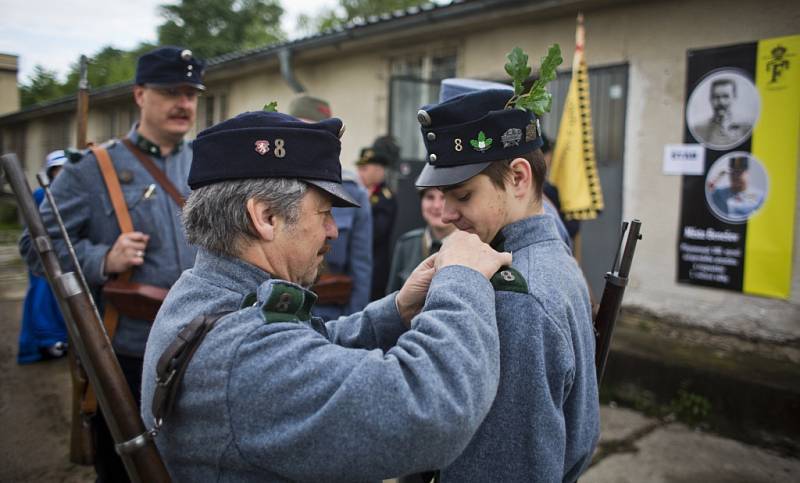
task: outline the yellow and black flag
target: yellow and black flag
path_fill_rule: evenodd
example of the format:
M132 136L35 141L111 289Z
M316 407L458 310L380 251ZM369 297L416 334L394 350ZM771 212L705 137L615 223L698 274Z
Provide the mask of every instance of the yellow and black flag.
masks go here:
M573 62L573 73L560 124L549 177L551 183L558 188L562 212L567 219L580 220L588 220L596 218L604 206L602 191L596 165L590 105L588 70L584 55L584 34L583 17L580 13L577 20L576 37L576 46Z

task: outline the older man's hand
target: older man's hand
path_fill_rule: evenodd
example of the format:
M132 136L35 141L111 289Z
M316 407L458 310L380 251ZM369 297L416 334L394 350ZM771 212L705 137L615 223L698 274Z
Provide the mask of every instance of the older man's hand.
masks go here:
M424 304L429 287L435 272L434 263L436 258L436 254L430 256L418 265L414 270L401 288L396 298L396 304L399 312L403 320L408 325L413 317L420 312Z
M429 257L417 266L399 292L396 298L396 304L402 318L408 324L414 316L422 310L431 281L435 273L446 266L459 265L474 269L489 279L503 266L511 264L512 258L511 254L506 252L500 253L491 248L488 244L481 242L477 235L457 231L446 238L440 251L436 254Z
M441 249L438 253L435 262L435 267L437 271L449 265L461 265L476 270L489 279L503 266L511 265L512 255L506 252L497 252L487 244L481 241L477 235L461 231L456 231L446 238Z

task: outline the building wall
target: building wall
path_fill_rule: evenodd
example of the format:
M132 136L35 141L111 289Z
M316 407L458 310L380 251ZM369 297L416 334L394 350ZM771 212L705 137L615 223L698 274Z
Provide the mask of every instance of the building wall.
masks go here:
M800 3L777 0L686 1L636 2L585 10L586 52L589 67L625 63L629 66L623 189L624 217L642 219L644 239L639 245L625 304L642 307L689 324L761 338L788 340L800 338L800 233L795 234L792 291L788 302L675 283L681 178L662 174L662 145L682 142L687 50L753 41L764 38L800 33ZM565 69L569 68L574 47L574 12L556 15L520 16L504 22L502 27L486 27L455 35L441 35L441 39L415 39L373 49L313 61L295 60L295 75L309 93L329 100L335 115L344 119L347 129L343 139L342 162L351 168L360 148L387 131L389 60L399 50L425 52L442 39L457 47L459 75L482 78L504 78L505 55L514 45L524 48L536 63L550 43L559 42L565 55ZM277 101L280 109L286 109L294 95L275 67L269 67L209 86L209 92L226 92L228 118L246 110L259 110L266 102ZM43 160L46 138L44 120L30 121L28 159ZM96 139L102 118L95 112L90 120L90 138ZM800 224L800 204L796 207L795 232Z
M624 190L624 219L638 218L643 221L644 240L639 245L629 288L626 294L626 304L640 306L691 324L764 338L795 339L800 336L800 232L795 234L792 290L789 302L676 283L676 251L681 198L681 177L662 174L662 152L664 143L682 143L687 50L753 41L760 39L800 33L800 4L776 0L758 1L693 1L647 2L607 9L585 12L587 62L591 66L628 62L630 69L626 130ZM536 60L550 43L559 42L565 55L565 65L570 63L574 46L574 16L569 16L473 34L467 38L463 62L465 76L503 78L503 53L518 44ZM800 223L800 206L798 202L794 224L796 232Z
M0 53L0 115L16 111L20 108L20 101L19 92L17 84L18 62L17 56L9 54L4 54Z
M344 165L352 168L360 149L380 135L385 134L388 125L387 114L388 78L386 74L386 60L376 52L353 56L344 56L333 61L321 62L295 62L295 76L310 95L328 100L334 116L342 118L347 129L342 139L342 161ZM242 112L262 109L265 103L277 101L279 110L288 110L290 103L297 96L276 70L269 72L261 71L238 78L216 89L228 89L228 112L231 117ZM214 92L215 86L209 85L209 91Z

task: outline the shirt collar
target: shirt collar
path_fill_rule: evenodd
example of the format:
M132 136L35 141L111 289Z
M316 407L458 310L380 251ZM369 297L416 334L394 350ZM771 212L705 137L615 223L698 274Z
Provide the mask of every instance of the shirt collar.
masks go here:
M192 273L206 279L214 284L243 295L243 305L251 305L256 302L260 302L271 310L296 316L300 320L309 320L310 312L317 298L315 294L309 290L296 284L274 278L267 272L241 259L213 253L205 249L199 248ZM285 307L281 306L282 299L278 297L284 293L290 295ZM253 293L258 296L253 298ZM271 303L274 307L269 307Z
M554 222L551 216L546 214L541 214L514 222L502 228L491 244L497 250L512 252L537 243L553 240L562 240L559 236Z
M136 146L143 152L148 155L163 158L160 147L142 135L137 131L139 124L135 123L132 127L127 136L133 143ZM183 149L185 141L181 140L175 147L171 153L171 155L175 155Z
M192 272L196 275L206 279L215 284L238 293L245 294L254 292L264 282L272 278L269 273L243 260L222 255L200 248L198 251Z

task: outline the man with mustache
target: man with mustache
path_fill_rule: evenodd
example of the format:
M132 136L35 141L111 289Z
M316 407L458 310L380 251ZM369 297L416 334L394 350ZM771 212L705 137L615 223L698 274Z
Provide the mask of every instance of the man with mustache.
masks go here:
M192 266L196 251L187 243L180 220L180 204L189 191L187 180L192 157L191 145L183 138L194 125L199 92L205 89L202 78L205 63L193 55L190 50L176 47L160 47L138 58L133 97L139 109L139 120L123 140L112 140L102 146L105 150L87 152L79 162L67 164L52 186L52 191L88 283L94 291L121 367L137 401L140 393L142 360L152 321L126 315L120 311L116 317L100 290L103 285L118 278L168 289L184 270ZM96 438L96 468L99 481L127 481L127 476L102 415L98 414L92 419ZM63 265L69 266L68 252L57 226L50 204L46 201L39 208ZM125 204L133 225L132 231L123 233L115 213L114 197ZM28 236L22 238L20 247L31 267L39 264L37 252L29 249L30 240ZM111 158L105 173L98 159L103 151ZM106 181L108 175L117 179L117 187Z
M452 234L438 253L421 264L400 291L369 304L364 311L326 323L312 315L316 296L309 290L317 276L327 242L339 235L331 211L333 206L358 206L342 185L340 161L342 122L334 117L312 124L277 112L249 112L210 128L198 134L189 181L192 191L182 215L189 241L199 247L196 263L173 286L155 322L146 347L141 413L144 421L164 420L155 440L174 481L375 481L449 462L467 445L494 398L499 368L493 288L488 279L511 258L509 253L497 253L472 234ZM160 370L172 366L167 362L199 316L220 316L192 355L181 381ZM177 390L171 412L162 414L159 395L169 380Z
M490 89L459 95L419 111L418 118L429 158L416 183L418 188L437 187L445 193L442 221L454 224L460 230L473 233L498 250L513 253L513 265L497 274L501 287L496 293L496 313L500 343L501 369L498 392L490 412L463 453L448 466L428 470L441 470L436 482L485 481L522 482L575 481L589 463L599 435L599 405L594 363L595 346L588 290L579 267L556 229L557 218L546 215L542 203L546 170L538 121L532 112L507 105L514 91Z

